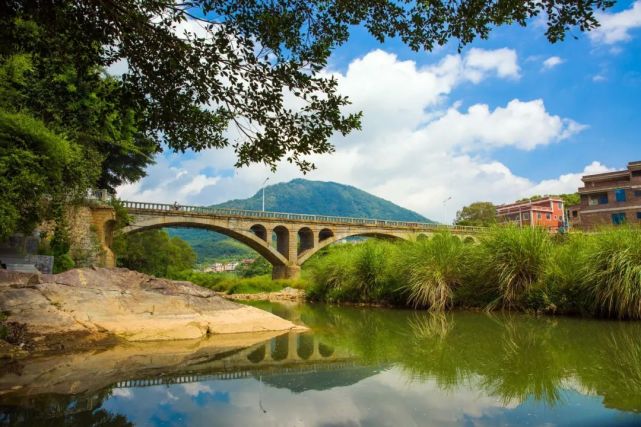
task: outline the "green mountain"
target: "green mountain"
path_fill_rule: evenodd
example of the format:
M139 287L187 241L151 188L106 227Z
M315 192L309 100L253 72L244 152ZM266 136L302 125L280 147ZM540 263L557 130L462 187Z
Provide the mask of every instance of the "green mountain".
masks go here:
M280 212L379 219L425 222L433 222L417 213L401 207L391 202L372 195L355 187L331 182L313 181L302 179L296 179L289 182L272 185L265 188L265 207L267 211ZM200 261L208 259L252 257L256 256L254 251L220 234L200 229L168 229L169 235L181 237L192 246L198 255ZM255 195L247 199L233 200L212 206L216 207L255 210L262 210L262 191L259 190Z

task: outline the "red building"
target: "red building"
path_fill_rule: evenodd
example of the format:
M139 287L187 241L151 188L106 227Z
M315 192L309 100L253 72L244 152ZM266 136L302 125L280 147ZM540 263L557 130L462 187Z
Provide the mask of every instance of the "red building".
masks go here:
M556 231L565 225L565 217L564 204L562 199L554 197L546 197L538 200L519 202L497 206L497 218L499 222L508 222L517 224L521 226L542 227L554 231Z

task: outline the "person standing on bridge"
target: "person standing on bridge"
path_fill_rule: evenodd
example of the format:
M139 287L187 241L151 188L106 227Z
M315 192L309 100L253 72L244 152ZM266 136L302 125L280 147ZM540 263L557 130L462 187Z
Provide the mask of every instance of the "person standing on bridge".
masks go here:
M177 202L176 200L173 205L174 210L178 210L176 211L180 210L180 206Z

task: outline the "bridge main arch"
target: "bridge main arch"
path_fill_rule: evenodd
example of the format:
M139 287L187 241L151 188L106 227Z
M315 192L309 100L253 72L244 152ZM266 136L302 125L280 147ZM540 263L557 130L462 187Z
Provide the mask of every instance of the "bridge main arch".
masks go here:
M246 245L257 252L275 267L281 267L286 266L289 262L286 256L271 245L271 239L267 238L269 233L264 225L258 223L248 226L246 230L236 224L230 224L229 221L218 221L214 219L204 218L195 218L191 216L179 216L173 215L169 217L156 217L152 216L145 218L135 218L131 224L123 228L120 232L125 234L139 232L152 229L156 229L170 227L207 229L225 235Z

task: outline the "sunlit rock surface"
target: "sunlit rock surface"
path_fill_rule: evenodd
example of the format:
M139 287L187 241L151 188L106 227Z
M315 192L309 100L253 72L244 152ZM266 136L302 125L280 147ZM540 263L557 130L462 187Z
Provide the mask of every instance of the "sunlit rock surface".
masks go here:
M125 269L86 268L73 270L57 275L30 275L0 274L0 309L6 316L4 323L15 329L11 342L23 348L41 350L69 349L74 347L72 343L120 338L129 341L142 341L196 339L211 334L271 331L287 331L298 327L293 323L259 309L228 301L218 296L212 291L189 283L161 279Z

